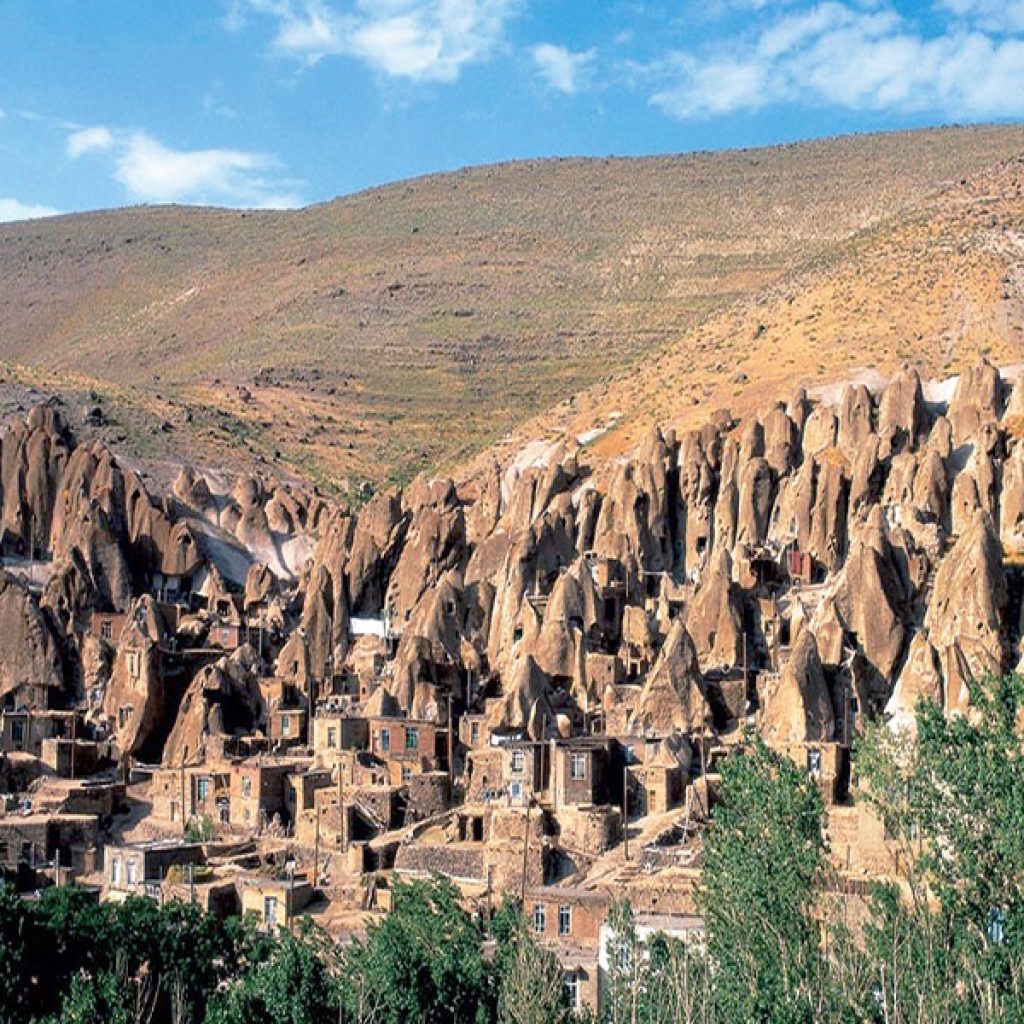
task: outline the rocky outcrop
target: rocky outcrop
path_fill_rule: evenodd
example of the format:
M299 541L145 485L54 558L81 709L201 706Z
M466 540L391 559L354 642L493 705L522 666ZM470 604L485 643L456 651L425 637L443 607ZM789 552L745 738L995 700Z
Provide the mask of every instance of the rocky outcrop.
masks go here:
M64 676L58 642L47 620L26 588L7 573L0 571L0 681L0 702L6 694L16 694L19 703L44 708L49 705L51 692L58 697L64 689Z
M652 735L661 736L677 731L688 733L703 729L710 721L711 710L693 642L683 623L678 620L672 627L661 652L640 693L629 721L629 731L635 735Z
M788 662L776 679L769 683L765 691L759 722L761 731L767 740L782 742L828 741L833 739L835 728L835 713L814 637L810 629L803 629L792 648Z

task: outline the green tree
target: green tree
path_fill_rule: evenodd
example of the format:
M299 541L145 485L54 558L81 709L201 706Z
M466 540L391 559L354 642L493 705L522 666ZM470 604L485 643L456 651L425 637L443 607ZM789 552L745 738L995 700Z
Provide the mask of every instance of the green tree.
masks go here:
M501 1024L560 1024L571 1017L563 983L563 969L555 956L536 942L527 927L521 906L517 900L509 899L503 904L495 918L494 931L499 945L494 959L497 982L497 1021Z
M879 995L887 1021L975 1022L1024 1020L1024 755L1021 742L1024 682L1015 674L971 686L971 712L947 719L939 706L923 702L917 709L917 735L895 734L880 726L870 730L857 756L861 777L899 851L900 882L877 890L868 938Z
M338 958L335 947L324 931L304 921L296 936L284 931L272 945L261 947L268 954L265 960L254 960L241 976L232 981L211 1000L206 1016L206 1024L336 1024L339 1018Z
M825 968L819 927L812 912L825 867L822 801L805 773L789 760L770 751L761 740L757 739L723 763L721 800L714 809L705 844L705 861L699 900L706 924L708 954L713 975L712 1005L718 1019L736 1024L807 1024L824 1019L839 1019L823 1006Z
M366 941L354 943L346 952L343 967L342 997L347 1020L362 1024L377 1020L384 1024L471 1024L493 1019L495 1008L495 986L492 972L482 953L482 931L459 903L459 891L451 882L438 878L395 886L392 911L383 921L370 927Z

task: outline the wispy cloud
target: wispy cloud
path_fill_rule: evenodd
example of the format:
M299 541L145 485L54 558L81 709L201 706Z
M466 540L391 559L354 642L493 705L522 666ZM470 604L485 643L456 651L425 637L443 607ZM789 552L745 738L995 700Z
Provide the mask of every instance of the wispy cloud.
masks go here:
M11 197L0 197L0 223L33 219L58 215L61 211L43 205L27 204Z
M704 118L786 102L871 111L900 112L926 111L954 117L994 117L1024 114L1024 39L994 35L964 24L950 24L944 34L926 35L891 6L874 5L870 9L833 0L782 16L752 35L720 40L696 51L675 51L647 68L657 83L650 102L676 118ZM985 0L945 0L979 9Z
M1024 31L1024 0L938 0L938 8L985 29L996 33Z
M297 206L301 201L297 195L281 192L273 177L278 167L276 160L263 154L227 149L174 150L143 132L131 135L119 148L114 176L134 198L159 202L225 202L250 206Z
M87 153L110 153L112 175L125 189L130 199L151 202L214 203L237 206L285 208L302 205L302 198L296 191L297 183L283 177L278 160L271 155L229 148L174 149L146 132L122 132L101 126L73 130L67 137L66 149L69 159L76 159Z
M244 25L247 13L267 16L277 21L273 48L280 53L312 65L329 56L345 56L360 60L385 75L416 81L455 82L465 66L485 60L502 41L506 24L519 6L520 0L359 0L343 13L324 0L233 0L225 24L234 30Z
M93 126L72 132L67 139L67 153L70 159L76 159L87 153L106 150L114 146L114 136L106 126Z
M582 87L596 56L596 49L579 52L573 52L563 46L547 43L534 45L530 52L538 71L552 89L568 95L577 93Z

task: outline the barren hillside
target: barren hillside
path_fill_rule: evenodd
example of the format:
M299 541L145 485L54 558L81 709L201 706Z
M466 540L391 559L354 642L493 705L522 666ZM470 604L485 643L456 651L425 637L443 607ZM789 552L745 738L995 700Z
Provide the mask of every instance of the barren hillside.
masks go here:
M406 478L420 468L455 463L566 397L597 385L581 403L581 422L628 404L634 424L689 404L742 398L745 387L834 372L856 361L896 362L936 335L930 362L952 361L1018 295L1016 278L1003 286L999 270L1012 262L1018 197L1002 194L1003 178L977 178L984 169L1024 151L1024 127L988 127L853 137L768 149L662 158L542 161L487 167L410 181L295 212L248 212L163 207L78 215L0 227L0 399L7 410L24 403L26 386L63 391L74 409L96 403L100 433L131 454L151 461L187 459L240 468L262 461L278 470L345 486ZM663 353L624 384L600 391L652 353ZM990 343L1012 349L1017 339L1008 323ZM974 179L995 182L993 197Z
M870 367L875 377L913 363L924 377L945 378L956 374L983 354L999 365L1012 366L1024 360L1024 160L1018 157L950 186L909 213L836 246L825 260L813 263L683 333L627 376L593 387L523 426L525 436L560 433L586 438L597 454L613 455L633 447L654 423L683 428L701 424L716 410L726 408L739 415L790 396L797 386L833 389Z

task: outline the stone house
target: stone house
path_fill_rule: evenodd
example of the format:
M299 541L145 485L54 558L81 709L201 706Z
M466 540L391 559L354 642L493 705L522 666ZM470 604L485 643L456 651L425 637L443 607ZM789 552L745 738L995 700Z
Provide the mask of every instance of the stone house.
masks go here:
M129 617L128 612L118 611L94 611L90 615L89 633L93 638L104 641L116 647L120 641L123 629Z
M269 878L253 875L239 877L236 882L243 915L252 914L263 930L274 932L287 927L299 912L309 905L313 896L313 886L303 875L296 875L292 878Z
M74 874L87 874L96 869L98 857L98 820L95 815L62 813L58 814L37 813L28 815L11 815L0 817L0 864L15 867L19 864L37 866L44 862L59 863L62 868L70 868Z
M108 844L105 848L103 869L104 887L110 896L148 895L159 899L161 884L172 867L194 867L205 863L205 856L201 844L184 842L177 840L117 845Z
M305 707L291 706L283 706L270 709L268 716L268 732L271 742L276 746L293 746L305 744L307 735L307 711Z
M7 709L0 711L0 752L25 752L38 757L42 755L43 742L50 739L70 737L73 729L78 737L84 733L81 713L77 711L61 711L37 710L31 707L17 710Z
M201 818L208 816L215 822L226 824L230 821L230 769L228 765L216 766L201 764L180 768L168 767L157 770L153 774L150 786L150 796L153 817L172 822L187 822L194 817Z
M612 752L613 741L607 737L575 737L550 741L550 773L549 798L553 808L614 803L621 801L622 783L613 769Z
M262 829L277 819L283 824L287 824L291 819L286 798L286 780L289 775L308 767L310 763L282 758L260 759L240 762L231 765L229 789L229 822L234 827L248 829Z
M314 754L319 761L332 754L336 757L339 751L367 750L369 746L369 722L364 718L354 716L348 712L340 710L319 710L313 720L313 733L312 742Z
M527 926L540 944L554 953L563 969L563 984L570 1007L577 1012L586 1007L596 1010L600 1000L599 977L599 949L601 930L611 904L611 896L606 892L567 886L527 888L525 908Z
M826 807L830 807L843 802L849 794L850 774L849 748L837 742L795 741L788 742L772 741L768 745L780 754L787 757L799 767L805 769L818 790Z

